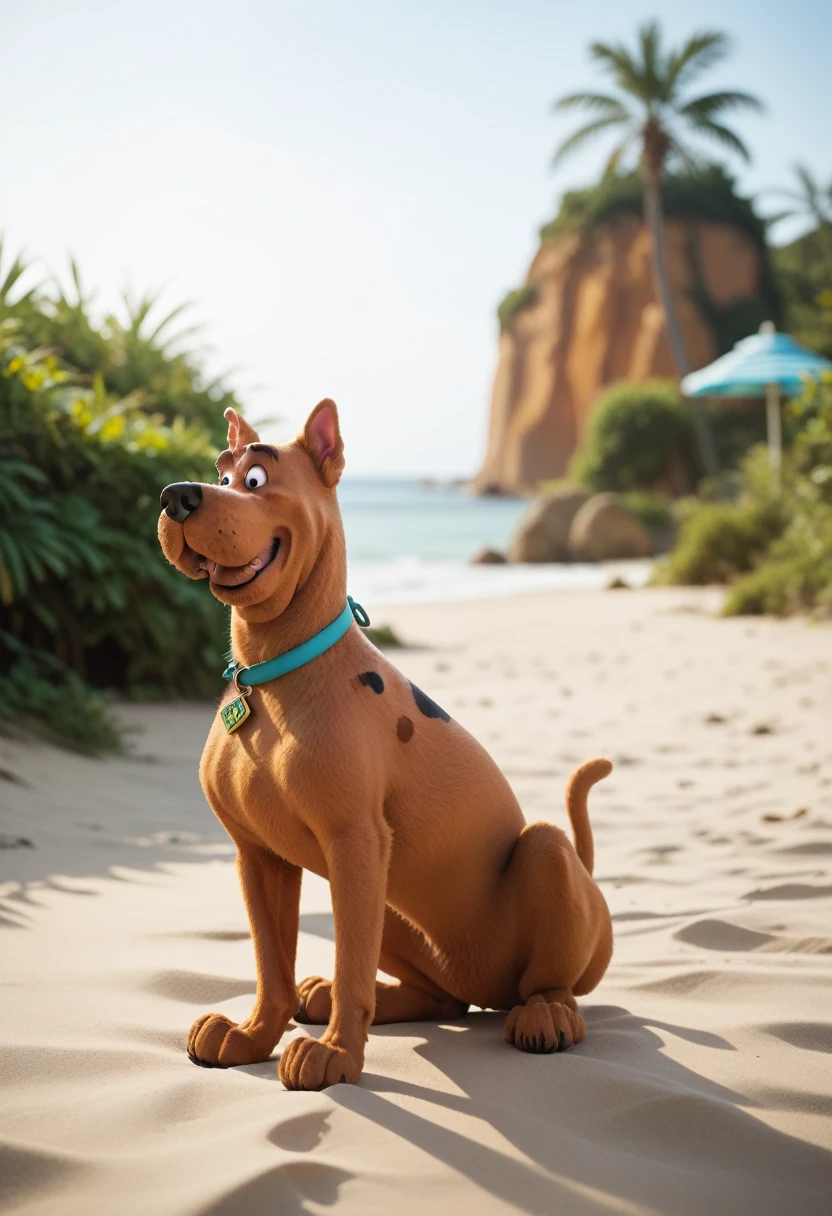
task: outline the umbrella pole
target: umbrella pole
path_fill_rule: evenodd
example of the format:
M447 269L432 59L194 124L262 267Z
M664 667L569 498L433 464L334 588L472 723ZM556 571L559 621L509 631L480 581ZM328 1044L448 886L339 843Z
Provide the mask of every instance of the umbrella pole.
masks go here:
M769 460L773 483L776 490L780 490L782 455L782 440L779 384L770 382L766 387L766 401L767 435L769 454Z

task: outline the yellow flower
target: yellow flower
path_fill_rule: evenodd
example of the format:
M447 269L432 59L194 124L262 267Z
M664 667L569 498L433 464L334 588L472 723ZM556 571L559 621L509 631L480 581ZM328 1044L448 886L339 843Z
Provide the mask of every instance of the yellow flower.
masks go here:
M24 359L19 356L11 360L8 366L8 372L13 374L20 370L24 365Z

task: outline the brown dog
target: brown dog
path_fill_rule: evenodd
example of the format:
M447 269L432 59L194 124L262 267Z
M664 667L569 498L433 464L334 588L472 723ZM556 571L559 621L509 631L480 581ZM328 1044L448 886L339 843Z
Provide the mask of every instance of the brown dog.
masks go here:
M574 998L596 987L612 956L611 920L603 896L592 878L593 845L586 807L588 788L612 770L608 760L591 760L572 775L566 795L578 853L561 830L547 823L526 824L512 789L481 745L391 665L354 624L333 647L300 668L252 690L250 717L231 735L218 715L204 750L199 776L207 799L237 846L239 875L251 926L258 980L255 1010L240 1026L219 1013L199 1017L189 1035L188 1052L198 1064L229 1066L267 1060L292 1017L329 1026L320 1039L295 1037L281 1054L278 1075L288 1089L314 1089L360 1078L369 1024L457 1017L475 1006L509 1011L505 1038L524 1051L548 1052L580 1042L586 1031ZM345 541L335 490L345 464L336 407L327 399L315 408L296 442L277 448L262 444L251 426L229 409L229 449L218 458L219 486L180 483L164 490L159 540L168 560L191 578L208 578L212 594L231 607L233 655L248 668L293 649L336 620L346 603ZM302 870L308 869L330 880L337 956L333 981L312 977L295 986L295 964ZM377 982L378 967L401 982Z

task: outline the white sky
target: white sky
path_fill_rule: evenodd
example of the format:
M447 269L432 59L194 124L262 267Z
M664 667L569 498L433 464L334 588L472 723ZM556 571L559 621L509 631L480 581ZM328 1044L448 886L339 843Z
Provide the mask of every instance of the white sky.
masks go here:
M3 64L0 74L0 227L9 253L22 250L61 275L72 252L103 307L113 305L121 290L163 289L166 307L194 300L193 319L205 322L212 371L227 370L252 416L279 415L283 422L263 432L281 438L295 430L317 399L329 394L339 403L351 474L470 474L483 454L497 339L496 304L524 278L540 225L554 213L560 193L597 177L608 144L603 141L552 175L550 153L580 116L552 117L549 103L564 91L607 86L586 57L591 39L631 39L637 23L657 13L672 40L704 27L724 29L736 37L736 54L702 82L702 91L726 85L759 93L769 114L735 121L756 157L738 176L746 191L789 184L789 165L805 161L825 183L832 177L829 148L832 6L817 0L671 2L528 0L320 0L309 2L146 0L140 5L88 0L6 0L2 10Z

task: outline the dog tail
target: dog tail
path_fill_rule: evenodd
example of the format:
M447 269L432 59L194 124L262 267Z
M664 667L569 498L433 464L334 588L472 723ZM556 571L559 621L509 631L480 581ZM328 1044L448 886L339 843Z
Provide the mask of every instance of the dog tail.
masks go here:
M574 771L568 783L566 791L566 805L573 831L578 856L588 872L592 875L594 864L594 847L593 836L589 820L587 805L588 793L592 786L612 773L613 765L608 759L597 758L585 762Z

